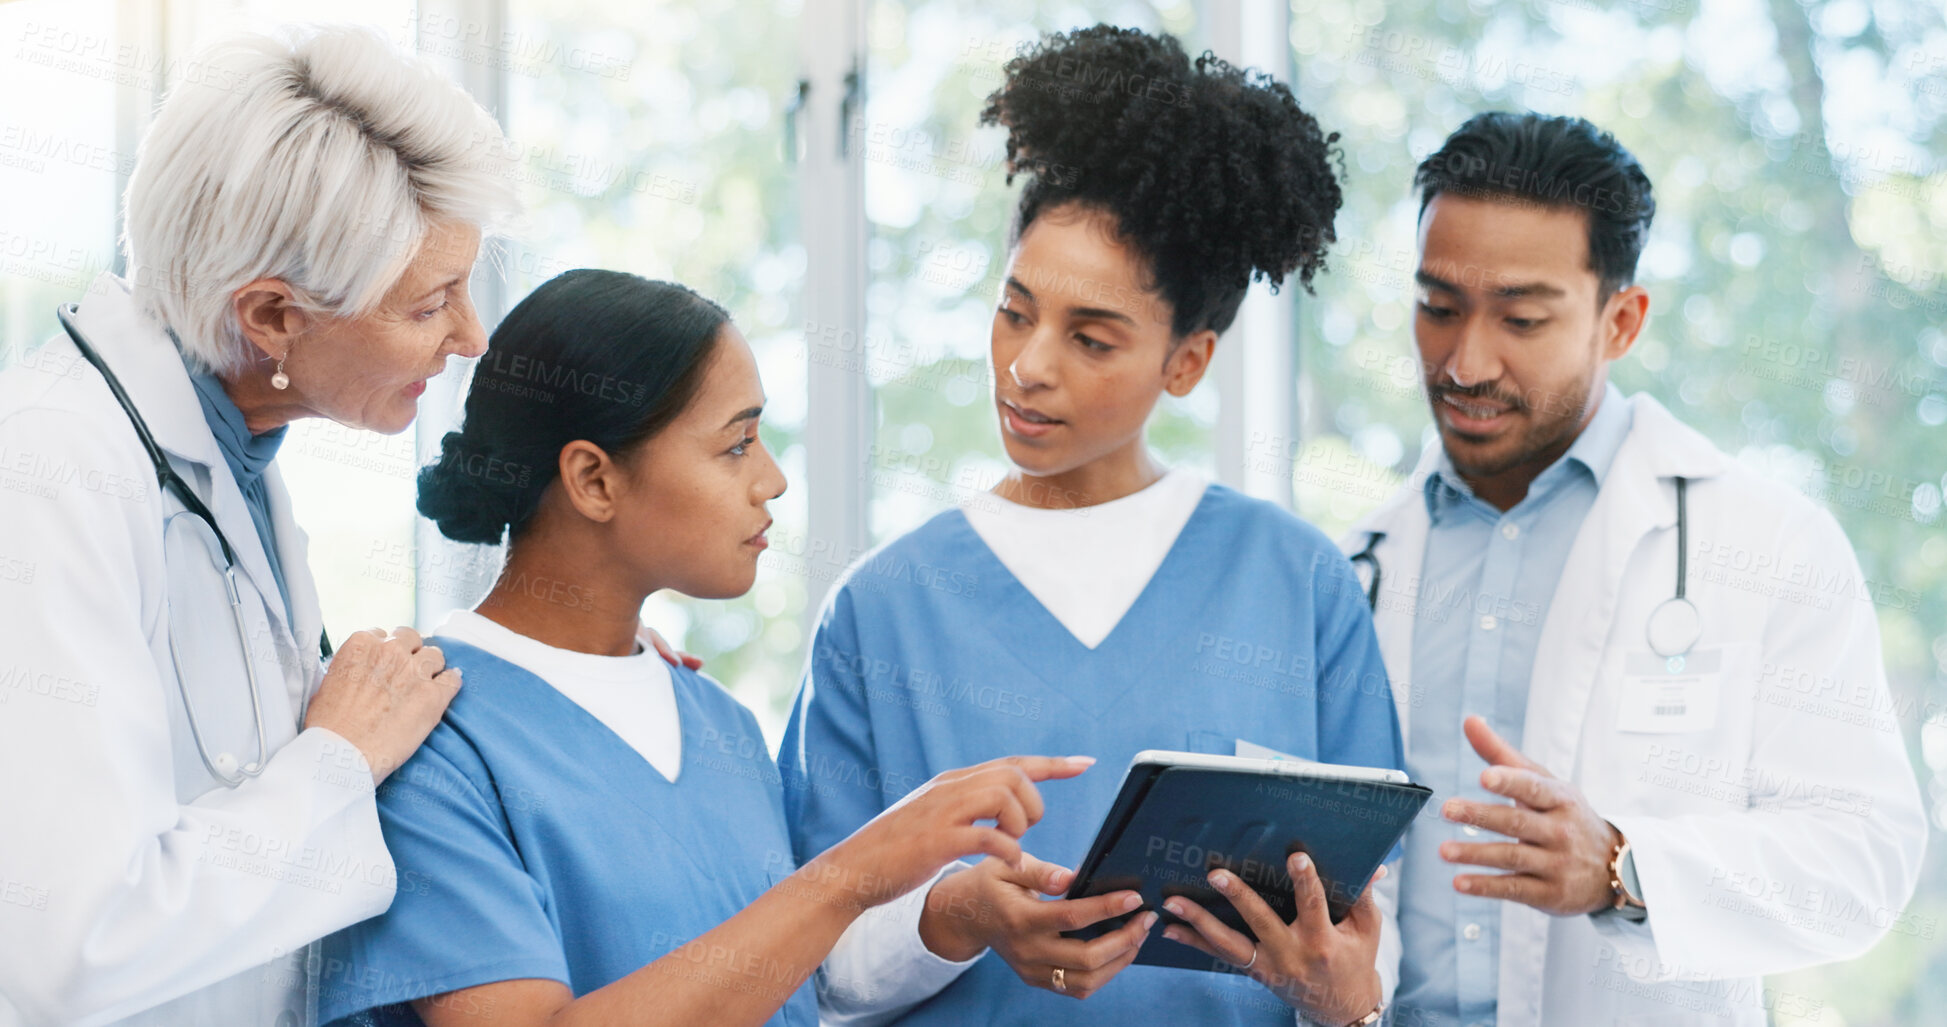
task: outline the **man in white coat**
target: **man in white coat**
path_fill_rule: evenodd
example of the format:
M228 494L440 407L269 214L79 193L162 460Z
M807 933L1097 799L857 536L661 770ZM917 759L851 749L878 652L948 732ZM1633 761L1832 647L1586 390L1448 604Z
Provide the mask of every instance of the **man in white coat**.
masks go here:
M1341 542L1373 587L1375 622L1395 691L1412 775L1437 793L1409 833L1397 885L1403 950L1393 1023L1422 1025L1763 1024L1769 1013L1816 1015L1810 999L1764 992L1760 976L1862 954L1889 930L1915 929L1904 909L1917 879L1927 826L1886 684L1871 586L1834 518L1807 499L1740 466L1647 395L1623 396L1607 379L1607 365L1627 354L1647 319L1649 295L1632 281L1654 209L1648 177L1616 140L1583 120L1497 113L1472 118L1417 170L1422 203L1414 332L1438 436L1405 486Z

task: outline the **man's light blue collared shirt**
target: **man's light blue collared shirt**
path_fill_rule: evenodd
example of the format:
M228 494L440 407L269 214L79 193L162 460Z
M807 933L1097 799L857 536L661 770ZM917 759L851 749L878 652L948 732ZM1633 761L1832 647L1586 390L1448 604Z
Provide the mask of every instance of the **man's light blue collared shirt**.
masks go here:
M1401 881L1399 920L1404 949L1396 1002L1398 1022L1428 1025L1493 1024L1496 1016L1501 901L1456 893L1451 882L1459 872L1498 873L1446 863L1437 850L1445 840L1496 842L1500 836L1447 822L1438 813L1447 797L1505 803L1478 784L1484 763L1464 738L1463 717L1478 713L1510 744L1520 747L1528 693L1542 624L1572 545L1631 424L1631 408L1615 386L1608 385L1594 417L1563 456L1537 476L1523 499L1505 514L1474 495L1444 453L1424 488L1430 521L1416 610L1410 687L1418 700L1408 726L1408 767L1412 778L1435 793L1407 834Z

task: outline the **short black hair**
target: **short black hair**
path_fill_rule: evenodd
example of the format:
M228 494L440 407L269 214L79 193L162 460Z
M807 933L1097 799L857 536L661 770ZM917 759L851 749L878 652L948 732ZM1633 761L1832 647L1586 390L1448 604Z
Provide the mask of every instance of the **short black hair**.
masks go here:
M1148 260L1152 286L1171 307L1172 332L1179 337L1206 327L1221 333L1231 325L1253 275L1277 285L1294 272L1306 289L1323 264L1342 196L1333 168L1338 134L1325 135L1313 117L1300 108L1288 87L1261 72L1240 70L1208 52L1192 62L1174 36L1104 25L1041 37L1004 64L1004 83L989 96L980 123L1005 125L1008 180L1026 176L1012 228L1014 240L1043 212L1074 202L1111 216L1121 239Z
M629 452L676 419L698 392L729 314L719 305L681 285L609 270L575 269L547 281L516 305L496 328L471 380L462 427L442 437L440 459L418 472L417 509L456 542L492 544L520 535L538 508L542 494L558 473L560 451L569 441L588 440L616 457Z
M1637 159L1610 134L1581 117L1547 116L1535 113L1487 112L1470 118L1418 166L1413 183L1421 195L1420 216L1435 197L1443 193L1578 210L1585 215L1590 268L1599 279L1598 304L1633 282L1655 211L1651 183Z

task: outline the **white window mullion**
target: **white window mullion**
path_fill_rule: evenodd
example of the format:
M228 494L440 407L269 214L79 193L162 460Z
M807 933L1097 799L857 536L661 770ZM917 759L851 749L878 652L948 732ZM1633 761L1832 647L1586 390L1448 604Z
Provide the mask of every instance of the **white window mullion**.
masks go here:
M1275 296L1264 283L1253 284L1234 324L1217 348L1210 375L1218 388L1217 453L1218 480L1249 495L1269 499L1290 510L1294 505L1293 461L1296 453L1296 358L1294 282L1290 282ZM1263 70L1288 83L1292 81L1288 4L1283 0L1202 0L1200 20L1210 49L1234 64Z
M872 434L872 394L861 359L865 330L866 226L862 148L851 128L864 114L866 0L806 0L800 20L800 63L804 89L792 129L799 187L801 237L807 258L803 296L808 402L804 433L808 523L804 551L807 628L812 627L835 575L865 547L870 536L866 460Z

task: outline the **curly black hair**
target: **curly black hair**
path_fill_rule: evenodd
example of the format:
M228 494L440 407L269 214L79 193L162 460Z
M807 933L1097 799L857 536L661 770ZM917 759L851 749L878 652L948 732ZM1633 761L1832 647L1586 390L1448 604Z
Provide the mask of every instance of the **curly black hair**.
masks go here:
M1070 203L1101 211L1114 219L1120 237L1148 259L1153 287L1170 305L1175 336L1207 328L1220 333L1230 327L1253 275L1278 286L1294 272L1308 291L1334 237L1333 221L1342 199L1333 163L1342 163L1335 132L1327 136L1286 87L1263 72L1238 69L1208 51L1192 62L1174 36L1103 25L1044 36L1003 65L1004 83L989 96L980 123L1005 125L1008 181L1025 176L1012 231L1014 241L1040 214Z

